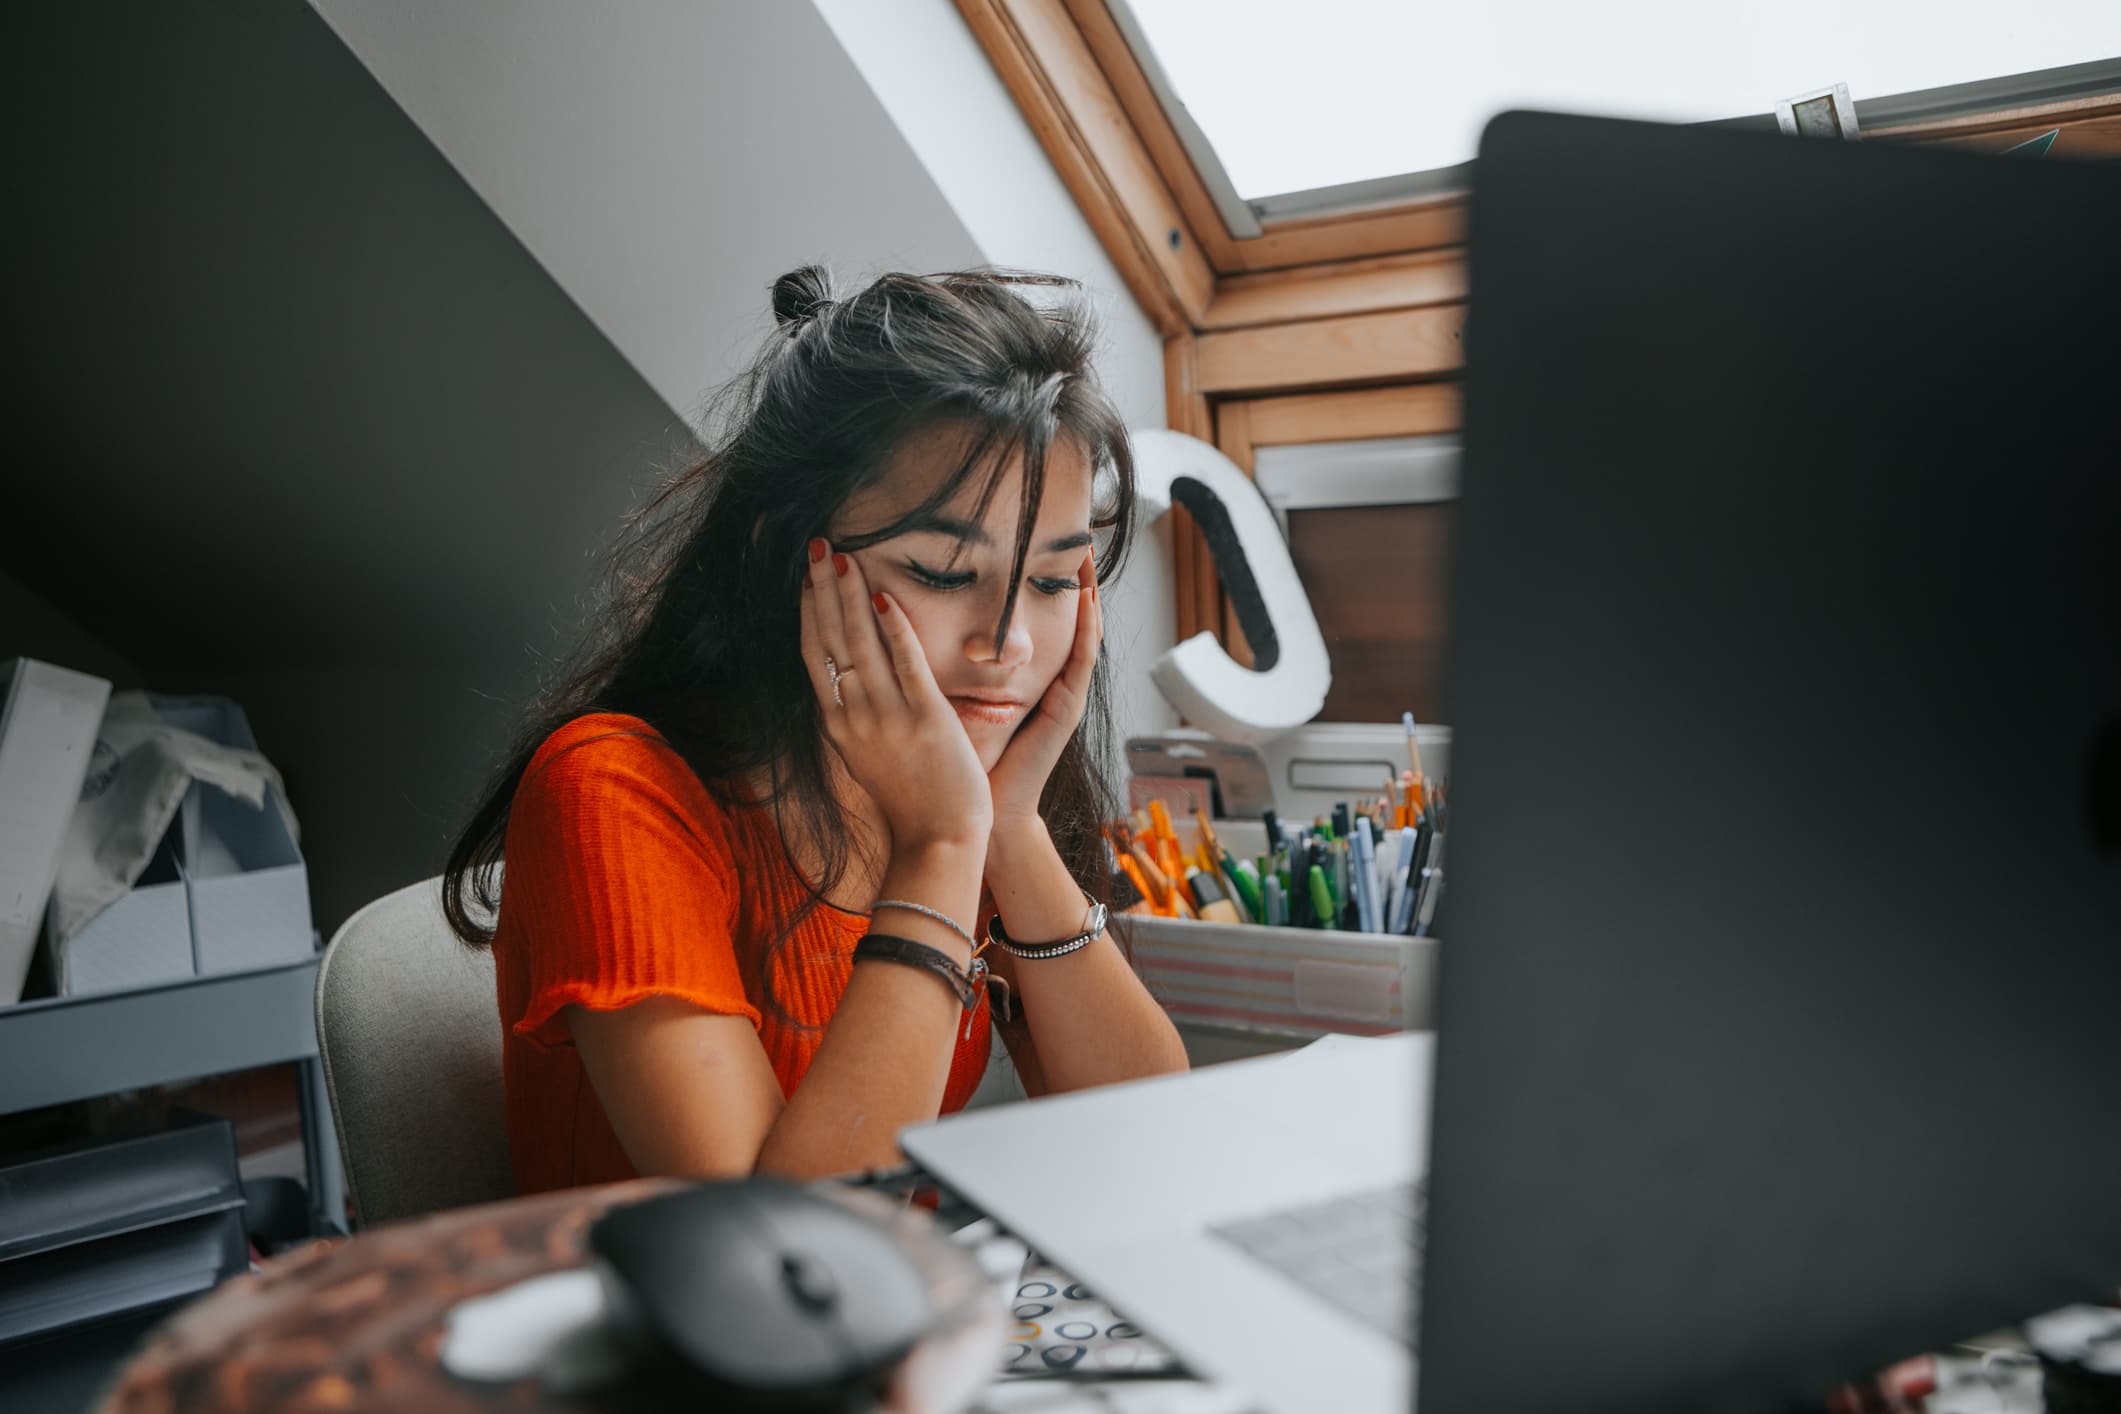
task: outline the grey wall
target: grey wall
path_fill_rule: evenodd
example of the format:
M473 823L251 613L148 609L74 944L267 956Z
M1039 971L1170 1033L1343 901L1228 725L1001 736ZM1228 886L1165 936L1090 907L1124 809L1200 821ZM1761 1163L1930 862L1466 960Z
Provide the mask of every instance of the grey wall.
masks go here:
M628 504L629 482L686 436L671 411L475 195L306 4L282 0L239 6L120 4L44 7L13 24L7 95L22 175L13 230L17 292L0 568L161 690L228 691L248 703L263 746L285 769L310 858L316 916L327 930L367 897L437 867L440 837L485 770L494 725L521 691L529 655L573 627L590 547Z
M17 657L37 658L110 680L115 689L137 688L145 681L140 667L77 621L71 615L5 572L0 570L0 664Z
M984 256L809 0L626 0L613 6L558 0L315 0L321 13L428 138L669 405L689 413L734 371L766 326L768 285L779 275L807 261L829 262L849 281L885 269L940 270L978 263Z

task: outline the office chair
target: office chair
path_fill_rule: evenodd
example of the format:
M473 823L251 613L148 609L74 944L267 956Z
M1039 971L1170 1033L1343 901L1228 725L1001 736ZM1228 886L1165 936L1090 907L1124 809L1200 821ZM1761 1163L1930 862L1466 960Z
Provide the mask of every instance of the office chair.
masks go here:
M504 1129L501 1042L491 953L467 948L449 931L442 912L439 877L379 897L339 927L320 962L316 988L316 1021L322 1062L356 1220L363 1227L435 1211L516 1196Z

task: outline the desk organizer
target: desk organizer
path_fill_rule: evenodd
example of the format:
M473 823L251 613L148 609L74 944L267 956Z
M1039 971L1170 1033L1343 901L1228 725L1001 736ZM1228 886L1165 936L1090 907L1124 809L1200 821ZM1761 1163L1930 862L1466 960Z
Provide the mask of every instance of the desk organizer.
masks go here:
M306 866L295 837L293 817L278 787L268 786L263 809L255 809L215 788L193 783L153 863L132 889L101 911L53 953L54 981L61 996L153 985L187 977L253 970L301 960L315 951ZM156 714L169 724L226 745L256 751L256 741L241 706L222 697L152 697Z
M1430 1028L1437 938L1214 923L1130 914L1113 916L1111 925L1150 992L1179 1026L1296 1039L1311 1039L1324 1034L1380 1035Z
M224 1120L185 1116L164 1132L40 1154L0 1165L0 1188L9 1198L0 1208L0 1346L89 1322L160 1307L196 1294L249 1267L242 1194L232 1127Z

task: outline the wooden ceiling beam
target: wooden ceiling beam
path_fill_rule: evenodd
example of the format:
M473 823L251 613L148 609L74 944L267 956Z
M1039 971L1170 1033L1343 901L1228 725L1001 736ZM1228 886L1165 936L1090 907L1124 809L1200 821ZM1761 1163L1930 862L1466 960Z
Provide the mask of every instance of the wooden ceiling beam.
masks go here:
M1327 386L1346 386L1453 376L1463 368L1463 303L1374 313L1199 334L1194 341L1195 386L1200 393L1213 397Z
M1864 139L1945 141L2028 128L2033 129L2032 135L2059 127L2067 130L2075 125L2121 117L2121 92L1904 124L1863 129Z
M1463 193L1454 193L1353 213L1340 213L1299 220L1276 221L1260 238L1237 243L1243 270L1263 271L1398 252L1419 251L1464 244L1466 237L1466 201Z
M1446 434L1462 428L1462 386L1456 379L1410 385L1253 399L1227 406L1243 409L1248 461L1253 447Z
M1467 286L1466 263L1462 247L1442 250L1306 266L1285 271L1227 276L1219 280L1201 326L1205 330L1218 330L1428 306L1464 300Z

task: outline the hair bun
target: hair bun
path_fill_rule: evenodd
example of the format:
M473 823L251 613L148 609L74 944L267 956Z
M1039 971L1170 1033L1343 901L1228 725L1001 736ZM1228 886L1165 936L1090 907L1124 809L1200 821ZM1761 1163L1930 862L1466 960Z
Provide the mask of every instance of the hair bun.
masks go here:
M771 287L773 311L778 324L783 327L799 325L834 305L829 274L822 266L806 265L779 277Z

